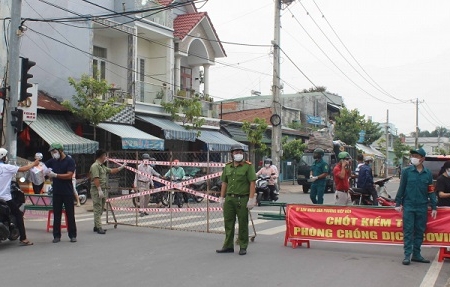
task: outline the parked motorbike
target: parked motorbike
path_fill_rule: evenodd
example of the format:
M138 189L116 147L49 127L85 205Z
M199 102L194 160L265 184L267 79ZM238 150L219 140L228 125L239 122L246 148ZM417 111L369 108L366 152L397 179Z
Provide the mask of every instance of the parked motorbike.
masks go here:
M91 197L90 192L90 182L89 178L85 177L87 178L77 179L76 182L76 188L79 198L81 206L82 205L84 205L89 197ZM48 188L47 192L48 196L53 194L53 189L52 185ZM78 204L77 203L74 198L74 204Z
M210 195L214 196L218 198L220 197L222 182L219 176L215 178L211 179L210 184L211 184L210 189ZM217 201L209 200L210 203L214 203Z
M150 194L149 203L153 203L157 204L161 202L164 206L168 206L169 204L168 198L170 193L162 191L164 192L161 192ZM133 200L133 205L138 208L140 207L140 196L136 197L133 197L132 202ZM164 186L161 183L154 181L154 187L157 188ZM134 193L136 192L133 188L132 190L131 188L130 193Z
M200 192L205 193L207 189L207 181L205 180L204 180L197 182L193 183L190 185L189 186L190 189ZM195 194L186 193L187 199L190 200L195 201L193 202L199 203L203 201L204 197L193 195ZM194 177L189 176L187 176L182 179L184 180L189 180L193 178Z
M395 201L396 200L392 199L385 186L387 182L388 182L394 177L390 177L378 180L373 183L377 185L377 189L378 197L377 201L380 206L395 206ZM371 199L371 195L367 190L360 188L350 188L349 191L352 199L353 205L373 205L373 200Z
M271 176L261 175L259 175L257 180L255 184L256 188L256 201L258 206L261 206L261 201L267 201L271 200L276 201L278 200L278 195L274 193L272 196L270 191L269 184L269 180Z
M7 239L11 241L17 240L20 234L17 225L17 220L11 211L5 200L0 200L0 241L3 241ZM15 181L11 181L11 186L10 188L13 202L20 208L25 202L25 197L17 182Z

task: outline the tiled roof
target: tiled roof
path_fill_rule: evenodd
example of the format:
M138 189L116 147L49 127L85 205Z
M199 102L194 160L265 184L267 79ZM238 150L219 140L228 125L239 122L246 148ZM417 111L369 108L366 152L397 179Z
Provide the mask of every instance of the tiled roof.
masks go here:
M37 102L38 109L42 109L56 111L69 111L57 101L51 97L41 91L39 91L38 94L38 104Z
M197 13L185 14L177 16L174 21L174 35L176 38L183 39L203 18L208 13L204 12L201 12Z
M157 3L158 1L161 5L165 6L169 6L173 1L174 0L158 0Z

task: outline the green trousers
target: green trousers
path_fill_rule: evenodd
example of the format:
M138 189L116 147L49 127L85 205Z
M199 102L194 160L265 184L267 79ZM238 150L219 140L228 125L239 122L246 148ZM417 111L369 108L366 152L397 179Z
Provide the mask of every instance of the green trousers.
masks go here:
M234 239L235 229L236 215L238 219L239 228L238 233L238 237L240 248L246 249L248 245L249 238L248 237L248 213L247 204L249 197L247 196L238 197L234 197L226 196L223 208L225 231L225 240L223 246L225 248L234 248Z
M93 203L94 222L94 226L97 228L101 228L102 226L101 218L104 208L106 201L107 196L107 192L103 189L104 196L103 198L99 198L98 193L98 191L96 187L91 187L91 195Z
M422 208L410 209L405 207L403 211L403 225L404 247L404 255L409 258L412 252L413 257L417 257L421 256L421 247L426 227L428 214L427 205Z

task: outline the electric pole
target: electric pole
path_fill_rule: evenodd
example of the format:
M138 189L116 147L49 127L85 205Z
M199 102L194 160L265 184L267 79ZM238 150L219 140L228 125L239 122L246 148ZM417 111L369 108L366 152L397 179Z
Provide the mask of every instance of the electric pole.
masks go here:
M415 138L415 149L419 148L418 147L419 128L418 119L418 109L419 103L418 99L417 97L415 102L416 108L416 121ZM422 103L424 101L419 102Z
M21 25L21 12L22 0L13 0L11 3L11 15L8 52L8 60L9 64L8 69L8 80L7 82L10 88L8 93L9 97L9 102L7 110L3 114L6 119L6 144L8 152L8 156L11 164L16 164L17 148L17 134L15 129L10 122L12 118L11 111L14 111L17 106L19 90L19 76L20 36L22 31L19 29Z
M385 158L386 156L384 171L385 178L389 177L388 176L388 166L389 152L388 148L389 150L389 110L387 110L386 125L385 131L386 135L386 149Z

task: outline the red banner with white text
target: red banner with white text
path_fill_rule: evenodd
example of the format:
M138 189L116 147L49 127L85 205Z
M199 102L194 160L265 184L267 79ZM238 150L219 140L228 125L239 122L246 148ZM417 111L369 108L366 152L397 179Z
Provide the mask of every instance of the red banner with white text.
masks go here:
M342 242L374 243L383 244L403 244L402 219L402 215L394 210L394 208L374 208L355 206L337 206L317 205L287 204L286 229L286 239L303 239ZM432 219L430 210L428 214L428 221L423 244L433 246L450 246L450 208L438 208L437 219Z

